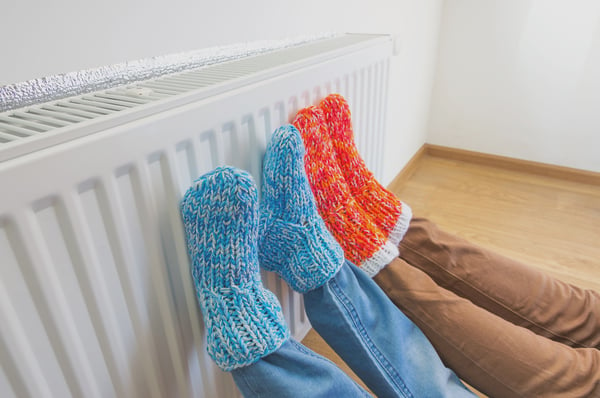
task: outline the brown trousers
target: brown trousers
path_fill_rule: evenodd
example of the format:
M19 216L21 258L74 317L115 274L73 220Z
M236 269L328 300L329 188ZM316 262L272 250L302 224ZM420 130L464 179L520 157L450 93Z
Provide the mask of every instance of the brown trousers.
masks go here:
M447 366L454 370L462 379L490 397L600 397L600 294L563 283L525 265L478 247L440 230L430 221L414 218L400 246L400 256L382 270L374 279L400 309L420 327L430 340Z

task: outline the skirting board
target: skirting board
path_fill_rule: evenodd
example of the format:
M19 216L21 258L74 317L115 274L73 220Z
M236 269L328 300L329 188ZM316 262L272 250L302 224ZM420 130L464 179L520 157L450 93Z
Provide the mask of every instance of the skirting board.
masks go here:
M388 186L391 191L401 188L405 182L409 179L416 169L421 158L426 155L442 158L468 162L482 165L495 167L529 173L554 178L593 185L600 185L600 173L596 172L542 163L472 151L429 144L426 143L419 149L406 165Z
M427 154L428 144L424 144L412 157L404 167L398 174L391 182L387 187L390 191L395 192L403 187L403 186L414 173L422 157Z

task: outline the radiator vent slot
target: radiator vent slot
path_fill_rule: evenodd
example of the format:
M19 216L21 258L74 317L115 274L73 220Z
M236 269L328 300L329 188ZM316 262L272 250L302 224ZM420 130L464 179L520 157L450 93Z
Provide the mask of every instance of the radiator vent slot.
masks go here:
M373 39L381 39L381 35L347 34L331 38L318 40L310 43L231 61L167 75L154 79L115 88L49 102L0 113L0 162L33 151L98 131L92 127L76 135L70 134L61 138L53 137L49 142L15 150L15 146L41 139L49 133L59 133L67 130L72 126L99 120L107 120L109 116L116 114L131 113L151 103L155 103L174 97L195 93L193 100L201 99L203 91L207 95L214 95L217 88L222 87L229 89L251 83L256 79L263 79L269 76L269 71L276 68L279 74L286 66L290 71L301 67L310 60L314 63L314 57L324 60L342 54L351 47L360 46ZM121 122L129 121L136 118L132 117ZM141 113L138 117L147 116Z

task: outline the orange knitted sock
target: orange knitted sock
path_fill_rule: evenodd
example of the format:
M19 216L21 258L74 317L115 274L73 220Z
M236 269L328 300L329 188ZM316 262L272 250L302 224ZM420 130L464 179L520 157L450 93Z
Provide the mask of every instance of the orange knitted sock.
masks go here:
M319 107L322 110L341 171L348 185L352 195L381 231L394 245L398 245L408 228L412 214L410 207L399 200L396 196L386 189L378 182L373 174L367 167L359 153L354 141L350 109L346 100L340 94L331 94L320 102Z
M363 269L371 277L375 275L394 258L398 256L398 248L387 239L357 203L352 196L335 158L335 152L326 129L322 111L314 105L299 111L293 123L301 133L305 148L305 167L308 179L320 214L329 230L343 249L346 258Z

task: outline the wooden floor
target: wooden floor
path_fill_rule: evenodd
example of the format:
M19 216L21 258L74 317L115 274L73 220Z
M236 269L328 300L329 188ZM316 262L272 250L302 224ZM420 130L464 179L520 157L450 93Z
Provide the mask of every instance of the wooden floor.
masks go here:
M429 218L445 230L465 238L475 243L539 268L565 281L584 287L600 291L600 186L531 174L526 171L518 171L433 156L425 154L416 162L413 174L401 184L388 187L400 198L411 206L415 215ZM328 357L345 369L345 365L315 332L311 331L303 342L312 349Z
M390 187L396 195L411 206L414 214L429 218L445 230L541 269L565 281L600 291L600 185L591 185L465 162L424 155L420 160L414 174L401 187Z

